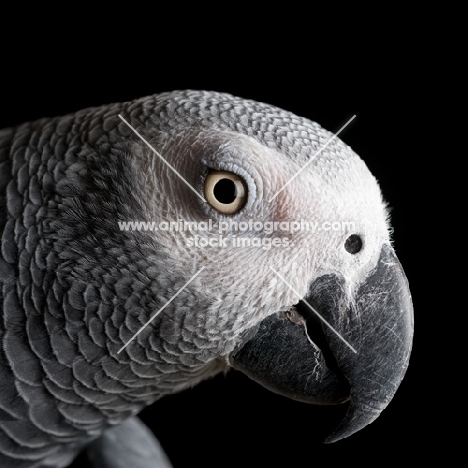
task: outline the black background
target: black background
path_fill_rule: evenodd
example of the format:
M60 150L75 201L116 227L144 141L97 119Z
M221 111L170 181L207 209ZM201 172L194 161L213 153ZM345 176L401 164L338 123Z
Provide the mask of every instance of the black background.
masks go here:
M434 228L428 225L435 186L431 181L440 174L430 155L441 149L436 127L432 125L441 85L431 74L430 47L431 32L399 19L384 27L378 23L368 30L340 26L342 37L331 40L337 29L330 26L323 34L309 35L299 27L286 32L281 20L259 31L254 21L241 20L234 29L219 22L215 28L192 25L193 34L179 35L180 28L162 31L147 18L133 18L104 30L92 21L73 27L63 20L35 24L34 33L26 36L17 29L4 39L2 82L0 89L0 128L36 118L66 114L85 107L123 101L163 91L191 88L222 91L273 104L316 121L331 131L336 131L355 113L358 118L340 135L365 161L379 181L385 198L393 208L394 246L409 280L415 308L415 334L413 352L407 374L391 404L373 424L346 440L328 446L322 443L343 415L344 407L313 407L272 394L235 371L203 383L189 391L162 399L141 415L156 433L176 468L203 467L297 467L318 465L399 463L402 459L454 454L447 440L453 430L448 418L455 414L447 387L453 386L453 378L443 365L446 347L440 330L448 325L438 314L436 277L432 275L437 256L432 243ZM141 31L127 31L126 24L142 20Z

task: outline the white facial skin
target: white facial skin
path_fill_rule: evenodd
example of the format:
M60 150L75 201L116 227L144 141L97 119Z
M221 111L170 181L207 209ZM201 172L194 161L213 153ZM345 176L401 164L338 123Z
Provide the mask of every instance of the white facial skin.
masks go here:
M171 259L167 269L188 279L205 267L192 284L200 295L209 298L210 310L194 312L225 317L223 331L227 341L271 314L286 310L299 301L299 297L275 272L280 274L303 298L312 280L326 274L337 273L345 278L349 296L375 266L383 243L390 243L386 208L376 181L363 162L350 148L336 138L310 162L299 154L289 155L263 145L253 138L233 132L175 133L151 140L153 146L198 193L203 194L203 185L208 169L233 172L243 179L247 188L247 202L239 212L231 215L223 215L197 196L173 170L147 148L135 147L134 173L146 195L145 221L179 221L194 222L247 221L273 222L306 220L317 222L317 231L290 232L279 230L270 234L248 230L244 232L234 230L222 231L227 246L218 246L220 233L216 227L209 231L184 231L167 230L154 232L154 238ZM266 249L259 246L232 247L233 238L287 238L288 246L283 245ZM353 255L345 250L346 238L357 233L363 240L362 251ZM317 126L317 134L313 146L320 148L334 135ZM340 229L323 230L324 223L353 223ZM194 242L195 235L208 241L213 238L213 246L202 247ZM222 352L227 353L232 348L228 345ZM279 191L278 196L269 201Z

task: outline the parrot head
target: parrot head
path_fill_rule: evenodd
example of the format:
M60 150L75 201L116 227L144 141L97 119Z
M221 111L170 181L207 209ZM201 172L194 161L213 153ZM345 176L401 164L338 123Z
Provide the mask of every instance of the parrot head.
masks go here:
M378 184L361 158L335 135L315 123L269 105L212 92L188 91L162 94L155 99L139 99L125 108L120 116L109 115L103 131L114 133L114 141L101 145L99 154L87 158L87 217L98 225L104 218L115 220L105 228L105 238L88 239L102 250L101 269L115 269L115 257L125 268L121 284L131 283L125 302L125 312L112 319L120 324L109 347L109 354L123 362L137 362L137 375L149 362L157 374L157 394L177 392L221 371L234 368L275 393L311 404L337 404L349 402L348 413L328 441L343 439L372 422L390 402L404 376L409 361L413 330L413 312L408 282L391 244L388 211ZM108 201L106 217L96 213L94 194L104 193Z
M117 379L119 396L136 411L159 396L183 390L220 372L234 368L275 393L307 403L328 405L349 402L347 414L328 442L345 438L372 422L390 402L406 372L412 347L413 311L408 282L391 244L388 211L378 184L361 158L335 135L313 122L269 105L214 92L182 91L153 96L86 114L79 119L103 122L82 137L87 146L66 169L66 176L56 189L61 201L50 229L61 234L54 237L61 276L72 280L68 303L73 304L78 293L85 297L90 331L104 331L108 339L99 341L107 350L104 372L113 376L113 386L97 383L115 393ZM82 373L90 386L96 385L91 360L87 373Z

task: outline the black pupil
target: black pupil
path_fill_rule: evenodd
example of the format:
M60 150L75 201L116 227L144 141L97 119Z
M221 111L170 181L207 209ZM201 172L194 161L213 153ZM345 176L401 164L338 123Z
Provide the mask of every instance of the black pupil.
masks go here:
M226 204L231 204L236 198L236 187L234 181L229 179L225 178L218 181L215 186L213 191L214 195L219 203Z
M361 249L363 244L362 245L362 240L360 236L355 234L354 234L350 236L349 236L345 243L345 248L349 253L354 254L358 253Z

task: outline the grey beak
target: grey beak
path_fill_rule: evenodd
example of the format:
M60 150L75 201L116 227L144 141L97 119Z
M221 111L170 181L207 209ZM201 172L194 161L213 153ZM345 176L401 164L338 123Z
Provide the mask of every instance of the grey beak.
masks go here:
M308 341L304 326L293 323L282 313L267 318L247 336L230 357L232 366L272 391L297 400L317 404L336 404L351 400L344 420L325 442L334 442L351 435L375 420L392 399L406 372L412 345L413 329L413 308L407 280L402 268L392 248L384 244L376 267L356 290L352 301L345 297L343 278L333 275L322 276L312 284L305 299L334 329L315 319L313 312L300 303L297 308L307 322L308 334L318 346L314 346ZM356 353L347 345L345 341L352 345Z

